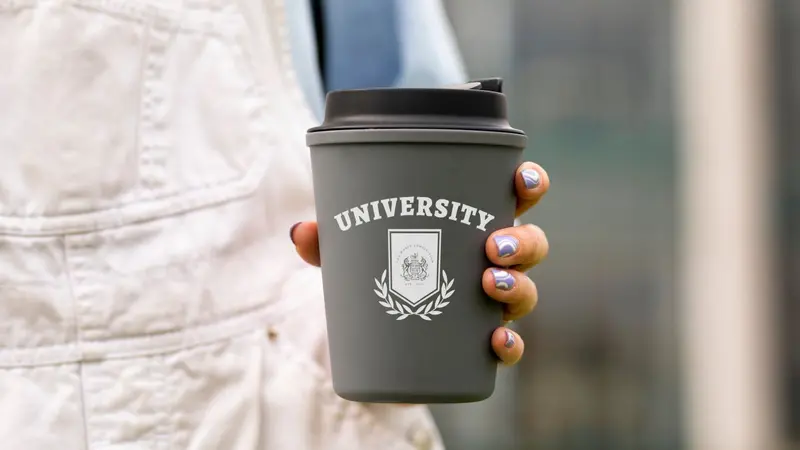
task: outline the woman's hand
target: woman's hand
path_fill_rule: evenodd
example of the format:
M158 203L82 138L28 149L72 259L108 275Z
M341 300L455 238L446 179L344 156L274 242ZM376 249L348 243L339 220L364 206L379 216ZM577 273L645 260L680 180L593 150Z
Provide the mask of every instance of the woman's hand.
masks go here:
M499 230L491 234L486 243L486 253L489 259L495 266L486 270L482 278L482 284L485 291L490 297L504 304L504 321L518 320L531 312L536 305L538 296L535 284L524 272L536 265L546 257L549 247L545 234L538 226L528 224ZM525 162L517 170L515 181L517 200L516 216L519 216L537 203L549 189L549 179L547 173L535 163ZM313 222L301 222L293 226L290 231L290 236L300 257L310 264L320 266L320 259L317 223ZM524 342L518 334L506 327L499 327L494 332L491 339L493 349L503 363L510 365L517 363L521 359L524 349Z

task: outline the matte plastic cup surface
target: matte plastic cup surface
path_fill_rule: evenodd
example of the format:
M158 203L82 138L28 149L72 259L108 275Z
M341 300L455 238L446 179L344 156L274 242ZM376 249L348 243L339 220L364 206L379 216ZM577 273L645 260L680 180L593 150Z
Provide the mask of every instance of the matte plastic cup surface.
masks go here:
M307 139L311 151L322 262L322 271L334 388L342 398L364 402L453 403L486 400L494 390L497 362L490 345L491 332L501 324L502 306L482 292L481 275L491 265L485 255L485 242L491 232L513 225L515 206L514 177L526 140L524 134L507 126L505 119L505 98L498 92L464 91L453 94L441 90L391 90L409 92L412 98L404 108L382 96L390 90L346 92L329 96L325 124L309 132ZM436 106L441 92L451 101L470 102L470 96L480 104L489 95L502 105L482 119L489 126L481 127L482 104L475 115L459 123L462 108ZM419 114L432 108L436 114ZM359 107L367 111L358 117Z

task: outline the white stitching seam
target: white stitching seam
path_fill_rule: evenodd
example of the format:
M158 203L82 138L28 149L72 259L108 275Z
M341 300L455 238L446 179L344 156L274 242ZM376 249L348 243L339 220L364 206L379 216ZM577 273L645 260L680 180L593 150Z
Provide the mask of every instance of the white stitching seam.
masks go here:
M65 236L60 239L63 251L62 256L67 277L69 294L72 304L75 338L79 346L81 339L81 332L80 319L77 313L78 310L77 299L74 289L74 284L72 272L69 262L68 248ZM80 412L82 416L82 422L86 449L89 450L89 440L88 417L86 401L86 396L84 366L82 362L78 362L77 366L79 387Z
M83 341L79 344L75 343L29 348L12 348L0 349L0 368L29 367L114 359L118 359L165 354L214 342L227 339L261 329L267 324L279 323L284 317L296 309L297 305L289 301L271 303L248 312L224 319L217 319L213 322L164 333L124 338L117 338L99 341Z
M277 151L275 143L279 141L274 130L267 129L260 133L254 133L256 140L251 144L258 148L257 156L248 169L238 176L198 185L184 190L164 192L149 191L150 196L140 195L126 202L117 202L99 210L53 215L32 215L28 216L0 215L0 235L37 236L84 233L149 221L158 218L177 215L194 210L210 207L250 196L255 191L267 168L269 155ZM122 19L132 20L145 25L157 22L160 27L181 33L197 33L212 37L218 37L236 53L236 35L225 26L228 22L221 20L208 20L207 15L179 16L162 8L148 7L131 7L131 3L119 0L72 0L66 4L76 7L91 10L104 14L113 14ZM35 7L45 1L0 1L0 13ZM255 97L260 105L267 105L268 89L250 89L248 95Z

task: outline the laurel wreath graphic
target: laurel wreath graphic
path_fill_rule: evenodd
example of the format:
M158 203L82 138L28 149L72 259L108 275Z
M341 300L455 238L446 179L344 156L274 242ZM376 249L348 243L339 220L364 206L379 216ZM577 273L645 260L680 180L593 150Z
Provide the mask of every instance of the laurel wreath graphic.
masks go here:
M451 297L455 292L452 288L454 280L452 279L448 280L446 272L442 271L443 280L435 301L429 302L420 306L415 310L400 301L392 298L391 294L389 293L386 281L387 270L384 270L379 281L376 277L374 280L377 287L374 291L383 301L377 302L386 308L386 313L390 315L397 316L396 320L403 320L411 316L417 316L426 321L430 321L432 316L440 315L442 309L451 303L445 300Z

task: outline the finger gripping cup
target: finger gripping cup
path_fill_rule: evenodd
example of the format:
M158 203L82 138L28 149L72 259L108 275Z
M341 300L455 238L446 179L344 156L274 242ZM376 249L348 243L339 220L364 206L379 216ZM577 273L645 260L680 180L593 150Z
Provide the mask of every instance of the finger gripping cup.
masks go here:
M501 324L502 306L484 293L481 282L483 273L490 265L485 253L486 240L493 231L513 225L515 206L514 175L527 140L525 134L508 126L505 100L499 80L484 80L453 88L429 89L375 89L332 92L328 97L324 124L308 131L307 140L311 153L321 256L324 294L334 388L340 397L361 402L450 403L478 401L488 398L494 390L497 362L490 345L491 332Z

